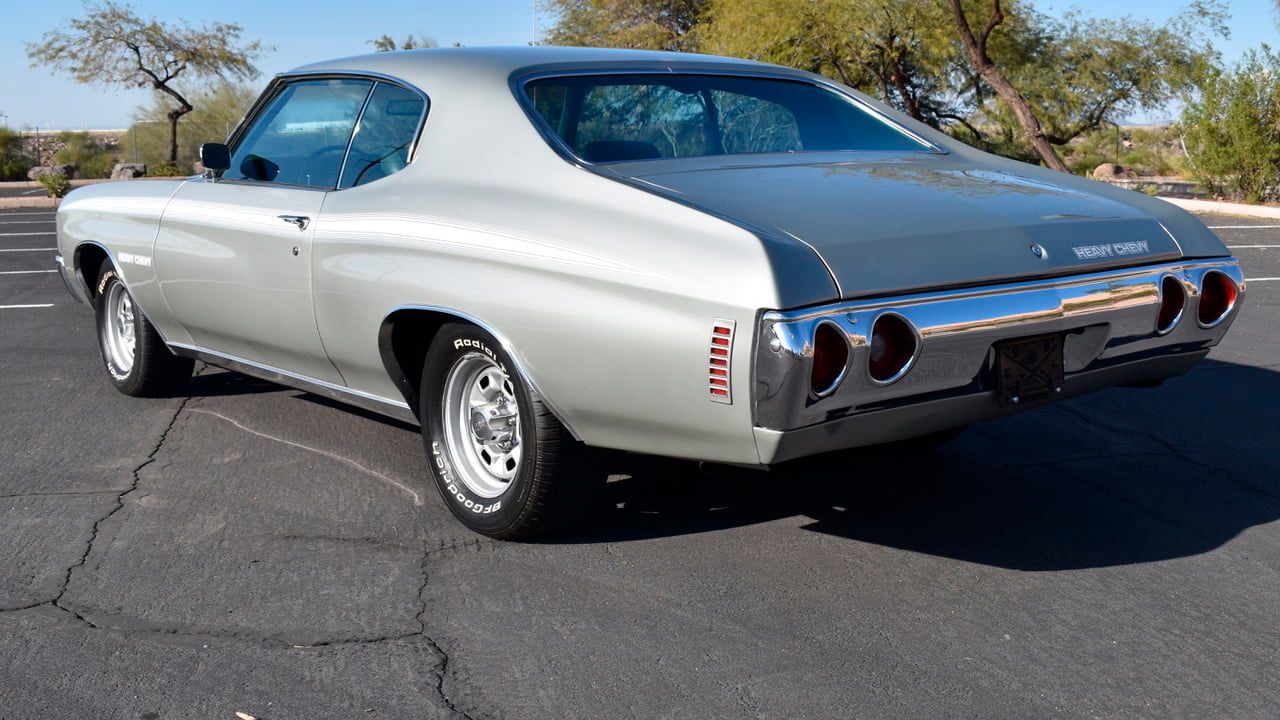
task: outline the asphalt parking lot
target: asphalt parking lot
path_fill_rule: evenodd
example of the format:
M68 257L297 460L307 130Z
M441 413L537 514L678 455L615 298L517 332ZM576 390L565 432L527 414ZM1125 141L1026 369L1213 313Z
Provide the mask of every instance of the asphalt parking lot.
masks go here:
M25 210L0 214L0 718L232 718L237 710L260 718L449 717L494 718L1277 717L1280 704L1280 223L1205 216L1242 260L1249 285L1246 307L1226 341L1197 369L1154 390L1118 389L976 427L935 453L906 460L869 455L858 463L818 461L767 473L620 457L611 461L613 513L575 535L537 545L492 543L457 526L434 494L416 430L277 386L203 367L185 399L137 400L118 395L104 379L88 307L73 303L52 270L53 211Z

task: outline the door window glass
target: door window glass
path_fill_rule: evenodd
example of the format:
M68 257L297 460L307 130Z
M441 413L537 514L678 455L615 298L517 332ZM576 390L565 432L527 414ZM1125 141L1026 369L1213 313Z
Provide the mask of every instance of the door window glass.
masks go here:
M421 96L405 88L380 82L371 95L359 122L342 174L339 187L344 188L361 185L397 172L408 163L410 150L416 137L425 102Z
M373 83L365 80L344 79L298 81L288 84L269 102L235 150L225 178L314 187L335 187L341 166L356 119Z

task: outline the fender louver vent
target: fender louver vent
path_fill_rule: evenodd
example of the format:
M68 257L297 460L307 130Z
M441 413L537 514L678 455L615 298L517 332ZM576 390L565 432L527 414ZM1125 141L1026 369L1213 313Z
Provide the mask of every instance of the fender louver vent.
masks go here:
M730 405L732 401L731 388L731 361L735 322L718 318L714 320L709 348L708 381L710 400Z

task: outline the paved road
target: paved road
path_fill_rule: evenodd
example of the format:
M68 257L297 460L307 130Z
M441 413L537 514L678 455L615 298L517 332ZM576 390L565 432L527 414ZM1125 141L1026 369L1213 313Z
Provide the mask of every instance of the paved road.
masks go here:
M1280 402L1280 228L1231 218L1206 218L1237 251L1252 279L1247 307L1229 339L1192 373L1154 390L1119 389L977 427L935 454L903 462L870 456L854 465L820 461L768 474L618 457L610 490L616 509L599 524L556 543L495 545L454 524L428 485L419 436L411 428L340 408L305 394L205 367L184 399L146 401L120 397L105 381L94 343L90 310L70 302L53 273L0 276L0 718L231 718L237 709L262 718L444 717L505 718L920 717L1276 717L1280 712ZM53 243L51 214L0 213L0 273L47 270Z
M39 197L47 195L43 187L25 187L25 183L18 183L0 182L0 198Z

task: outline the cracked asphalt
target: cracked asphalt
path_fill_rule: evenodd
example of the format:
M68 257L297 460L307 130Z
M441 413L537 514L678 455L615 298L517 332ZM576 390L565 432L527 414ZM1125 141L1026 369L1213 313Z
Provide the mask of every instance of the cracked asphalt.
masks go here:
M0 214L0 430L0 718L233 718L236 710L261 718L555 718L926 717L1268 718L1280 715L1280 229L1242 218L1205 217L1241 258L1251 283L1245 309L1227 340L1197 369L1156 389L1118 389L978 426L934 453L902 458L873 453L809 461L768 473L628 457L610 458L612 510L576 534L543 544L492 543L453 523L431 486L417 431L300 392L201 366L186 398L138 401L112 391L96 353L91 312L66 296L50 265L52 213L28 210Z

